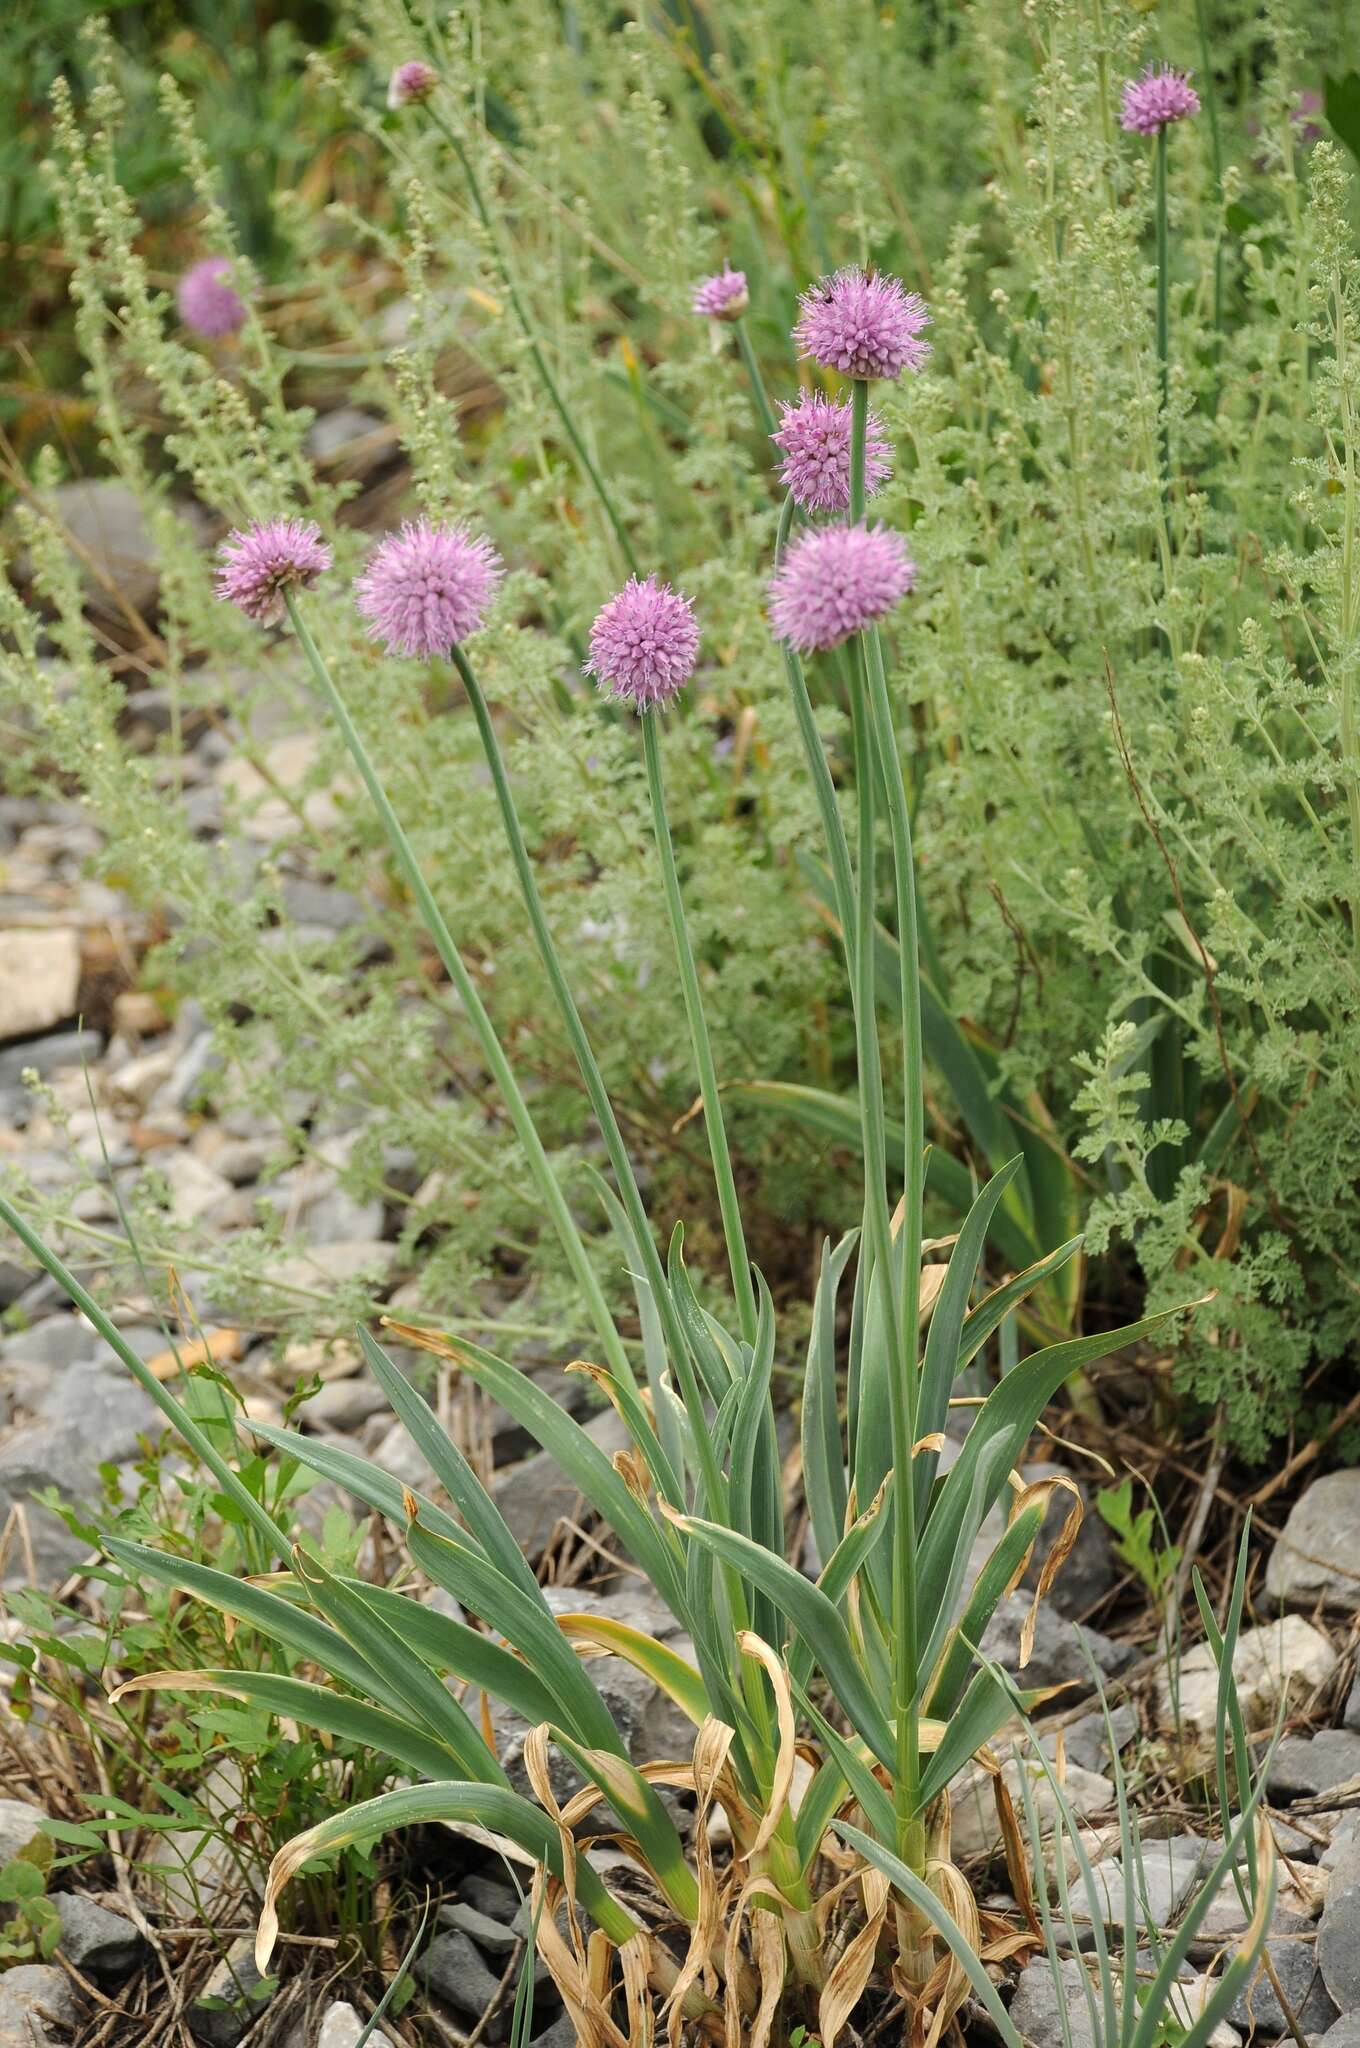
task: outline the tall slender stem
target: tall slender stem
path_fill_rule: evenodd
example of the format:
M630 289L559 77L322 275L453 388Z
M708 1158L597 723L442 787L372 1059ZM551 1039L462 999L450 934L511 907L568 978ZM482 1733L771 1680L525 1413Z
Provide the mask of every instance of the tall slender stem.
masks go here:
M615 535L631 575L641 575L633 546L598 468L574 422L551 371L526 310L484 198L469 153L456 131L436 110L433 117L455 151L464 174L475 210L495 253L509 302L528 346L532 360L573 449L597 495Z
M870 1213L866 1220L876 1260L886 1261L889 1349L889 1396L895 1482L893 1490L894 1551L892 1585L893 1683L897 1767L893 1792L899 1851L909 1868L921 1873L925 1859L924 1825L918 1813L920 1770L917 1698L916 1503L913 1456L917 1406L917 1358L922 1211L924 1179L922 1039L915 884L909 813L877 630L860 635L853 704L857 794L860 811L860 866L856 948L857 1022L862 1113L866 1138L871 1116L878 1122ZM905 1124L905 1194L900 1257L882 1243L882 1225L874 1210L887 1207L886 1163L882 1156L883 1093L877 1046L872 865L876 751L883 781L893 855L901 975ZM853 522L863 517L868 388L865 380L855 380L852 399L850 507Z
M615 1174L620 1197L637 1240L665 1336L690 1413L702 1416L702 1398L692 1371L687 1348L629 1158L606 1087L549 928L510 787L501 750L483 691L461 648L454 647L452 656L473 710L539 953L546 971ZM721 1514L721 1491L716 1463L704 1472L714 1518ZM696 1442L706 1440L707 1433L695 1427Z
M747 1344L754 1344L757 1322L757 1304L725 1129L722 1105L693 951L688 931L666 808L655 711L644 711L641 716L645 762L655 837L662 868L664 891L699 1079L709 1145L741 1333Z
M849 518L854 525L863 519L865 505L865 463L868 404L868 382L857 378L852 385L852 414Z
M285 594L289 620L361 777L442 962L476 1033L486 1064L505 1103L612 1370L627 1383L635 1383L632 1370L597 1277L506 1054L357 729L290 591Z
M746 371L763 432L769 437L776 431L777 423L745 322L739 319L734 323L739 348Z
M817 726L802 664L794 648L786 641L781 644L792 703L821 818L848 971L853 985L856 907L855 886L849 849L836 797L836 791ZM775 565L778 569L788 537L795 508L791 492L782 507L775 547Z
M1157 276L1156 291L1156 342L1160 373L1162 470L1164 490L1169 488L1171 475L1169 395L1169 256L1167 190L1168 140L1167 125L1159 127L1155 149L1155 208Z

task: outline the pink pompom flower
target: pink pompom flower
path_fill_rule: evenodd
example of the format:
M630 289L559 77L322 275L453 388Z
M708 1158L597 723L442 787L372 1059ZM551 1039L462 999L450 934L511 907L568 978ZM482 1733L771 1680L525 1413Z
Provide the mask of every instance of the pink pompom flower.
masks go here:
M1127 82L1123 92L1121 126L1128 132L1151 136L1176 122L1199 113L1201 103L1186 74L1164 65L1150 68L1142 77Z
M632 703L639 712L666 705L676 697L695 669L700 636L690 600L653 576L644 581L634 577L599 612L590 631L590 658L584 665L584 673L595 676L601 688Z
M771 620L775 635L804 653L829 650L865 629L892 609L913 586L917 571L899 534L882 526L844 525L810 530L790 545L770 585Z
M779 475L799 506L805 510L844 512L849 508L852 425L851 405L806 392L796 404L782 403L780 424L771 438L785 458ZM891 473L890 452L876 413L868 411L865 445L865 492L872 495Z
M178 309L184 324L194 332L206 338L218 338L237 332L247 318L247 307L231 283L232 268L228 259L219 256L205 258L191 266L180 278L176 294Z
M869 274L852 266L822 280L802 295L795 337L803 356L854 379L897 378L903 369L920 370L931 351L922 334L931 317L922 298L906 290L897 278Z
M431 96L438 83L438 73L427 63L419 59L405 62L395 67L389 79L387 102L389 109L398 110L409 104L423 101Z
M423 518L386 537L355 584L356 602L371 635L391 653L427 658L445 655L480 628L503 572L499 556L490 541L459 526L436 525Z
M233 530L220 546L216 593L218 600L232 603L248 617L264 625L276 623L285 613L285 592L309 587L332 566L332 554L315 522L292 519L253 523L249 528Z
M722 271L701 281L695 289L691 304L695 313L720 322L732 322L741 318L750 305L747 279L744 272L730 269L725 263Z

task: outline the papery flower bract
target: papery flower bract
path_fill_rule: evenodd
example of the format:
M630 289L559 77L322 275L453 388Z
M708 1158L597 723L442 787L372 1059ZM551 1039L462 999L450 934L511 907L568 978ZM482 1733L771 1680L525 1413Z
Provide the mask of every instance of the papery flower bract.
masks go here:
M590 631L590 656L583 669L615 696L629 700L640 711L672 702L694 671L700 636L690 600L653 576L643 580L633 577L599 612Z
M818 283L802 295L795 337L802 355L854 379L896 378L904 368L920 370L931 351L922 334L931 317L922 298L906 290L897 278L868 274L857 268L846 268Z
M744 272L733 270L725 264L722 271L701 281L694 291L691 304L694 312L714 320L730 322L741 318L749 306L748 284Z
M390 77L387 94L388 109L397 110L411 103L422 101L429 97L438 83L438 73L427 63L419 59L407 61L395 67Z
M231 603L259 624L272 624L283 616L285 591L310 587L332 564L332 553L315 522L281 518L232 531L219 547L220 564L215 587L217 599Z
M1199 112L1200 101L1186 74L1164 65L1150 68L1142 77L1127 82L1124 88L1120 121L1126 132L1153 135L1169 125Z
M912 588L917 573L900 535L887 527L839 526L810 530L789 546L769 588L772 625L776 636L805 653L831 649L881 618Z
M355 585L357 605L371 635L391 652L414 657L441 657L479 629L503 573L499 556L489 540L462 527L437 525L422 517L385 538Z
M796 404L782 403L780 424L771 438L785 457L779 476L799 506L806 510L845 512L849 508L852 419L851 405L807 392ZM891 475L890 451L876 414L868 411L865 445L865 493L871 494Z
M178 310L185 325L204 338L218 338L238 331L247 318L247 307L231 283L232 268L228 259L219 256L205 258L191 266L179 279L176 294Z

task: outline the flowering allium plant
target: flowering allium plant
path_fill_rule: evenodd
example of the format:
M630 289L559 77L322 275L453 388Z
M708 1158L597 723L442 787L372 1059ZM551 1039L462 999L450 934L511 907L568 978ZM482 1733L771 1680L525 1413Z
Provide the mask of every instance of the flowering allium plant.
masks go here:
M690 600L651 576L642 581L634 578L600 610L591 629L590 654L583 671L596 677L602 689L632 703L637 710L663 706L674 699L694 671L700 634Z
M232 531L220 546L216 593L220 601L230 602L259 624L276 624L284 615L286 593L307 588L332 566L332 552L314 521L279 519Z
M802 355L854 379L896 379L904 369L920 370L929 356L929 344L923 337L930 316L922 298L906 290L899 279L868 274L857 268L846 268L815 285L800 297L800 318L794 335Z
M883 618L912 588L917 572L900 535L884 526L833 526L810 531L790 545L770 585L771 619L776 635L804 653L831 650Z
M785 457L779 475L800 509L844 513L850 505L852 406L814 393L804 393L796 403L783 402L779 427L771 438ZM871 410L867 416L864 473L866 495L872 495L891 474L890 450L877 417Z
M180 278L176 292L178 310L186 326L204 338L220 338L238 331L247 318L247 307L231 283L232 265L225 257L208 257L192 265Z
M1122 127L1128 132L1154 136L1168 126L1200 112L1200 100L1187 74L1163 65L1150 67L1141 78L1128 81L1124 87L1120 119Z
M425 100L432 94L438 83L438 74L429 64L421 60L409 60L395 67L389 79L387 102L389 109L398 110L409 104Z
M503 573L499 557L489 541L460 526L444 526L422 519L407 524L383 541L355 586L357 605L371 635L390 651L411 657L447 656L454 647L478 631Z
M749 300L747 279L744 273L724 265L722 271L701 281L692 296L692 310L697 314L719 321L733 321L740 318L748 308Z

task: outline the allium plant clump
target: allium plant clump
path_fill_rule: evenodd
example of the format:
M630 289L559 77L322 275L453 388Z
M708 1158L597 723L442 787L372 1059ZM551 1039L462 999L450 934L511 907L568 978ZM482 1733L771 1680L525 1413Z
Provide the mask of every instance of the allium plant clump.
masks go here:
M464 122L367 120L394 155L383 217L293 208L294 260L325 283L303 309L359 368L336 381L395 425L413 505L495 535L515 592L476 666L419 574L383 630L348 600L358 547L348 484L310 456L299 366L251 327L234 378L211 381L166 312L103 144L87 147L59 86L56 190L78 283L79 328L111 460L143 500L165 561L160 641L179 687L261 757L281 673L317 741L313 784L345 792L326 854L388 944L367 980L353 938L266 952L254 936L281 917L272 861L246 904L124 736L124 691L87 624L49 456L20 524L70 672L57 688L36 620L7 588L16 762L67 778L108 830L107 867L179 918L156 968L208 1007L232 1073L296 1135L295 1089L372 1110L355 1171L379 1187L404 1149L432 1179L398 1249L419 1299L390 1304L401 1338L485 1391L562 1460L617 1550L649 1577L695 1647L675 1681L699 1737L689 1790L728 1813L736 1877L778 1895L778 1944L759 1908L713 1948L707 1847L655 1799L467 1460L365 1328L366 1356L435 1477L418 1496L355 1456L341 1480L473 1622L431 1635L421 1608L303 1550L271 1468L338 1481L326 1444L261 1424L284 1466L235 1454L151 1378L251 1545L242 1567L192 1586L278 1646L285 1671L255 1674L256 1704L321 1727L362 1714L407 1785L377 1809L342 1813L278 1866L270 1904L304 1857L405 1822L446 1819L513 1839L604 1933L586 1983L553 1958L573 1996L602 2003L601 1971L699 2025L752 2025L751 1975L778 1946L781 2024L828 2040L822 1842L855 1852L865 1986L884 1953L940 2023L992 1980L946 1964L942 1913L975 1963L984 1939L945 1846L942 1792L1015 1698L972 1648L1031 1546L1049 1499L1007 1485L1046 1398L1108 1399L1079 1376L1119 1342L1168 1434L1198 1412L1257 1457L1355 1345L1357 715L1354 181L1335 140L1302 151L1294 111L1314 59L1281 10L1225 10L1251 104L1219 97L1216 120L1122 130L1120 81L1193 56L1171 21L1054 0L1043 26L984 5L942 51L928 9L872 17L849 54L828 10L789 11L805 92L778 108L750 50L696 80L691 47L593 18L545 65L498 49L490 82L466 58ZM501 1694L542 1737L525 1752L535 1791L554 1747L636 1846L649 1906L638 1918L568 1853L548 1809L514 1793L449 1680ZM508 1264L560 1357L584 1358L631 1445L615 1465L511 1359L466 1337ZM852 414L846 508L780 498L765 388L792 399L800 374ZM676 317L729 246L756 288L756 346L715 355ZM822 1573L795 1573L771 1389L802 1359L802 1482ZM234 529L236 616L168 504L160 463ZM382 349L362 301L335 286L371 251L404 271ZM740 201L713 110L732 90L751 108ZM894 467L867 526L869 379ZM985 1584L960 1581L982 1515L1010 1508ZM30 1248L67 1219L39 1187L8 1212ZM222 203L171 87L171 125L204 208ZM229 1262L228 1283L263 1285L278 1244L265 1234ZM145 1545L121 1564L185 1587L181 1561ZM277 669L256 625L283 616L302 657ZM789 1725L820 1771L795 1813ZM579 682L582 662L637 712L621 719ZM1159 392L1150 306L1158 276L1168 313ZM482 130L488 82L526 119ZM962 121L1002 72L1005 119ZM691 1945L652 1939L658 1899ZM298 529L295 553L258 547L269 529ZM467 701L443 716L446 655ZM146 387L169 424L147 446ZM342 1283L318 1313L369 1302ZM47 1252L92 1319L101 1305ZM943 1433L972 1422L952 1464Z

